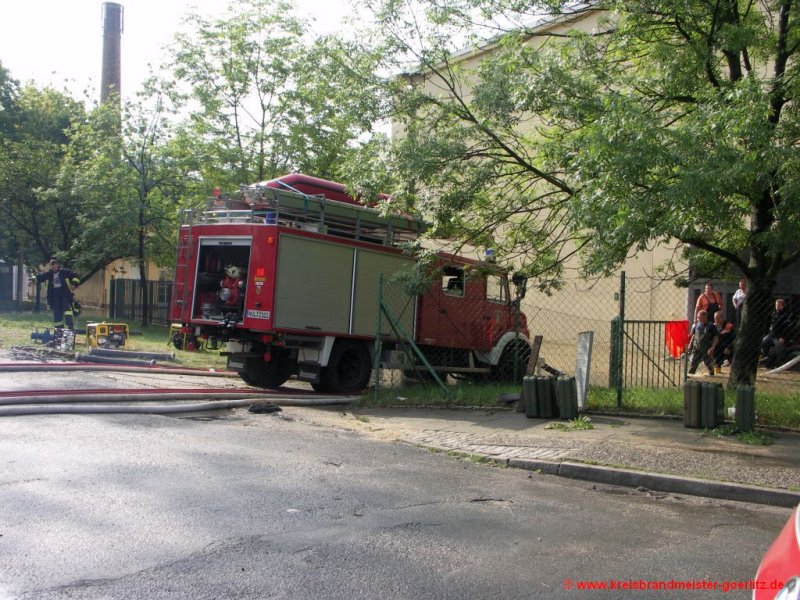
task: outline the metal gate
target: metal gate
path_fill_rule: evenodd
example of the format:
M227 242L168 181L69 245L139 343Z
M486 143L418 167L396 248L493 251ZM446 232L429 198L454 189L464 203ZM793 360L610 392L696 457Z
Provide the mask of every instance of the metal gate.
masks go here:
M113 279L110 284L109 293L109 317L113 319L120 319L135 321L140 319L142 311L141 284L139 280ZM168 313L173 283L165 281L148 281L150 316L150 324L166 325L170 324Z
M668 321L633 320L625 320L622 329L621 352L622 363L621 374L625 387L664 388L680 387L684 380L687 367L688 354L685 350L678 358L672 356L668 348L667 328L675 322Z

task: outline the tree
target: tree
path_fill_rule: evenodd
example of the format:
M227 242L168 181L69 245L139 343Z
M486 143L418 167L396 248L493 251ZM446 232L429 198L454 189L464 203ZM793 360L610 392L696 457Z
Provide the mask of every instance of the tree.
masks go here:
M399 79L395 88L395 118L406 134L381 161L391 166L397 199L414 201L432 214L439 231L525 256L527 269L547 286L558 282L565 257L580 252L586 274L610 273L630 252L675 240L694 256L694 263L737 271L748 279L748 296L737 341L730 384L754 382L761 336L766 328L777 274L800 257L796 242L800 233L798 178L798 8L788 0L766 3L732 0L713 3L690 0L595 1L577 8L573 3L493 0L446 0L423 4L427 21L400 3L389 2L377 7L382 37L394 43L394 65L413 59L415 75ZM454 52L448 40L470 41L489 29L496 35L475 67ZM585 19L593 26L564 35L531 23Z
M233 4L225 18L208 20L194 14L186 19L187 33L180 34L173 49L172 69L177 80L189 87L190 127L195 155L200 158L202 178L213 185L235 190L240 184L266 180L293 171L303 171L319 176L335 178L340 164L359 135L371 130L379 100L366 89L352 86L374 68L375 57L358 46L332 37L315 37L310 23L292 16L290 5L278 0L248 0Z
M147 267L148 261L162 266L173 265L178 210L189 187L194 166L180 150L169 86L163 82L149 81L136 99L126 102L122 109L111 103L95 108L86 120L72 129L69 155L63 166L61 186L69 188L73 194L82 198L84 204L81 219L81 235L74 248L80 266L89 274L120 258L134 257L138 267L141 286L142 325L148 325L150 318Z
M54 192L59 166L68 140L66 131L85 114L82 105L66 94L48 88L39 89L30 85L19 88L0 66L0 196L0 234L4 242L0 246L0 257L9 260L16 256L21 244L29 261L43 263L56 254L63 254L69 250L78 232L77 219L79 207L71 197Z
M19 83L13 79L7 69L0 62L0 139L11 139L14 135L14 124L18 108L17 103L19 91Z

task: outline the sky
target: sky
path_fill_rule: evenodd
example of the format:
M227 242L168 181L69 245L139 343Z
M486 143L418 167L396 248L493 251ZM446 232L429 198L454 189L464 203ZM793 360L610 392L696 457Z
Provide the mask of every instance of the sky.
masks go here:
M39 86L51 85L57 89L67 88L75 97L82 97L84 89L88 89L92 100L98 100L101 74L102 28L101 12L102 0L3 0L0 10L0 61L13 78L24 83L32 80ZM122 37L122 96L132 95L149 73L147 64L159 65L164 49L180 26L181 18L194 6L203 17L223 16L229 0L116 0L124 9L124 31ZM350 11L348 0L295 0L299 17L315 16L319 28L335 30Z

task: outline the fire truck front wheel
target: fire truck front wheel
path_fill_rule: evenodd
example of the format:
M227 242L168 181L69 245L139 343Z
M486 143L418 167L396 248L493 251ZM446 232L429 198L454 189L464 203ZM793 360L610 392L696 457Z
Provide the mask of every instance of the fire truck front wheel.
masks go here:
M321 385L315 386L316 390L334 393L354 393L362 390L367 386L371 373L371 366L369 353L363 343L355 341L341 340L334 345L327 366L321 371Z
M492 368L490 376L494 381L506 383L511 382L517 383L521 382L526 370L531 353L530 347L526 342L510 342L504 349L497 365ZM516 361L516 368L517 380L514 381L515 363Z
M289 360L284 358L268 362L256 357L247 358L244 369L238 373L242 380L249 385L257 387L268 388L277 388L287 381L292 374L294 369L293 363Z

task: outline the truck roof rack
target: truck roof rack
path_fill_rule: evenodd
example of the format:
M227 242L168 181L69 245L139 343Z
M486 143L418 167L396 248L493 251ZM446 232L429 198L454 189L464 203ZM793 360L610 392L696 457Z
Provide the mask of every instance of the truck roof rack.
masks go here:
M310 195L297 190L285 189L259 184L241 187L238 198L222 197L212 198L207 209L203 211L193 211L182 219L184 223L205 224L255 224L276 225L389 246L393 246L415 239L428 228L428 224L421 219L409 216L383 215L376 209L358 204L329 199L322 195Z

